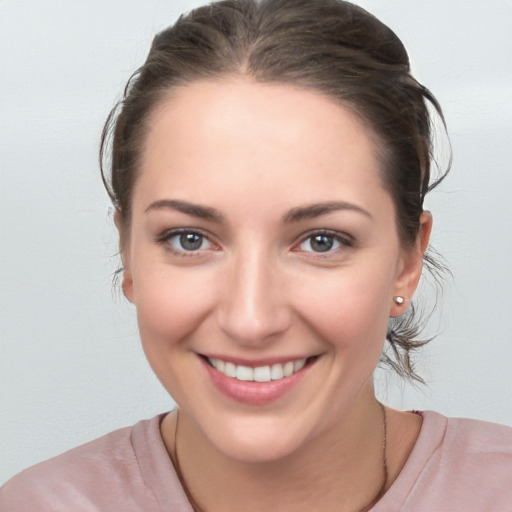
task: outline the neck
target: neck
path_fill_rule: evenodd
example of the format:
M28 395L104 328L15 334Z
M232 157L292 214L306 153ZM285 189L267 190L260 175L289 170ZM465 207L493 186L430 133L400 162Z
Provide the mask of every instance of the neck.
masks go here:
M198 511L209 512L239 510L307 511L318 510L326 511L365 510L379 498L385 488L387 479L383 438L386 424L384 420L383 411L374 397L369 406L356 408L348 414L344 420L316 438L311 440L295 452L276 460L256 463L236 460L227 457L212 446L189 416L181 410L176 432L176 413L165 418L162 429L164 440L187 490Z

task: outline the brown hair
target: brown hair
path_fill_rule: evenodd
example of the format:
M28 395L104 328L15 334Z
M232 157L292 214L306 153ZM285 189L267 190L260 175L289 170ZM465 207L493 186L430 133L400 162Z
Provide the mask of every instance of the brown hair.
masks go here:
M340 0L224 0L193 10L154 38L147 60L129 79L122 99L110 113L102 133L100 157L103 181L125 227L130 225L131 201L148 117L173 87L204 79L219 79L230 76L245 76L257 82L291 84L319 91L355 112L375 136L378 155L381 161L383 182L394 200L398 233L404 246L411 246L416 239L425 195L445 177L447 171L431 180L432 145L431 122L427 104L431 105L445 124L441 108L431 93L411 76L408 55L399 38L385 25L362 8ZM390 321L387 336L392 352L391 357L384 354L382 360L403 375L420 381L408 354L426 342L415 339L420 331L412 304L406 314ZM439 270L440 266L427 256L427 267ZM105 159L111 146L109 173L105 171Z

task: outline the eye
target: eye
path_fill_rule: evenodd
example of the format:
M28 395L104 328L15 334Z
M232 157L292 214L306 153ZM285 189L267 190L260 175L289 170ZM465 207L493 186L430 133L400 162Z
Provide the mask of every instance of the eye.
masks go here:
M173 246L177 249L181 249L187 251L196 251L204 247L202 245L207 245L206 240L203 236L196 233L189 232L191 233L183 233L172 237L170 241Z
M167 232L158 238L158 242L165 244L171 252L180 255L191 255L200 251L207 250L213 247L212 243L206 236L199 232L191 230L180 229Z
M351 240L347 237L336 233L322 231L311 234L302 240L298 247L298 250L307 252L318 253L325 253L332 252L343 246L351 246L352 244Z

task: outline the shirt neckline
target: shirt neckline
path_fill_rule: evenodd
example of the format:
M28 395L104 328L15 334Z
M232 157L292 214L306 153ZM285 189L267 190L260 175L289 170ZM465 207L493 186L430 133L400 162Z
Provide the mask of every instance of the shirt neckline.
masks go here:
M437 447L441 444L445 434L447 423L447 417L433 411L413 411L422 416L423 420L419 434L415 444L401 471L391 486L381 499L372 507L371 512L388 512L391 510L398 510L404 504L431 457L432 457Z
M145 486L149 489L162 510L170 510L178 508L182 512L194 512L178 477L162 438L159 425L168 413L163 413L149 420L145 420L138 423L133 427L131 438L132 445ZM435 450L442 443L447 423L447 418L440 414L432 411L414 411L423 418L419 435L413 448L407 460L399 474L391 486L381 499L372 507L371 512L388 512L392 510L398 510L406 500Z

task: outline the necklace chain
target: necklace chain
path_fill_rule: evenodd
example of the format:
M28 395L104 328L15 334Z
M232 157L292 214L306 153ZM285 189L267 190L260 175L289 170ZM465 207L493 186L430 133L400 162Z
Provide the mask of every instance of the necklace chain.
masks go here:
M360 512L368 512L380 500L387 490L388 480L387 447L387 414L385 406L381 403L377 402L382 412L383 420L382 460L383 478L383 482L377 494L372 500L372 501L360 510ZM176 410L176 419L174 435L173 457L176 471L181 484L189 501L195 512L205 512L196 502L188 488L184 480L178 456L177 443L178 434L179 412L179 407Z

